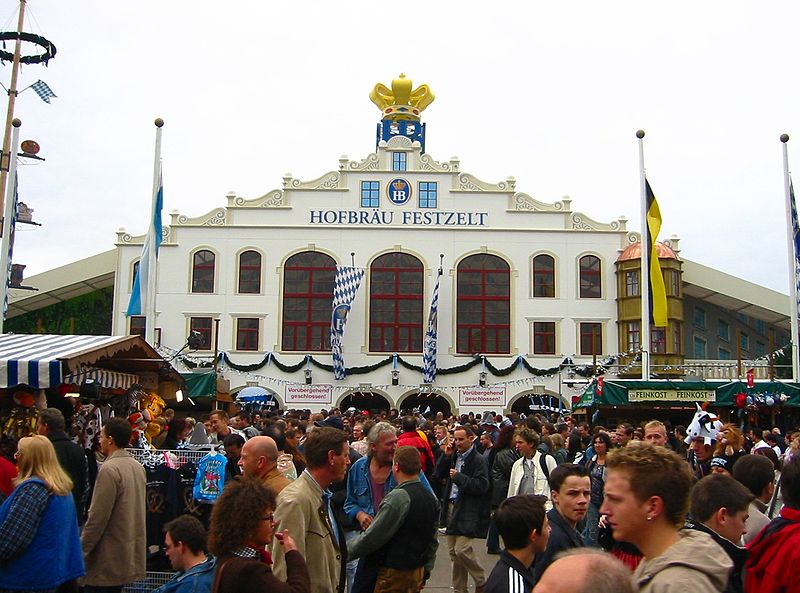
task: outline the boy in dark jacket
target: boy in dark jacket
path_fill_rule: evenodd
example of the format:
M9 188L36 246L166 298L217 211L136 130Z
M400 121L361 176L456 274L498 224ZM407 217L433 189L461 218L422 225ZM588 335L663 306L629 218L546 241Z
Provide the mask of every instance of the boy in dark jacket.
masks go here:
M486 583L485 593L521 593L531 591L535 583L533 569L533 563L536 556L542 554L546 547L550 530L545 511L546 496L518 495L504 500L495 513L494 521L506 547L502 552Z

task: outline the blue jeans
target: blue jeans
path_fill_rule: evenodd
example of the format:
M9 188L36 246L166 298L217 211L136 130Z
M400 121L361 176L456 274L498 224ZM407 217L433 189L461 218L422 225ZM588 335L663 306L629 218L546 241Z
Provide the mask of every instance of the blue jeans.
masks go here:
M585 519L585 527L582 533L586 546L594 547L598 547L598 523L600 515L599 511L600 505L591 502L588 507Z

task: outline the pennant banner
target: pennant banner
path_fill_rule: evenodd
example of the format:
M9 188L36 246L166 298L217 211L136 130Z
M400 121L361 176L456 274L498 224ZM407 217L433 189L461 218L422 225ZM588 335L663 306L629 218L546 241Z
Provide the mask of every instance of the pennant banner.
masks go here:
M50 102L50 98L58 98L55 94L45 82L41 80L39 80L34 83L31 86L33 89L43 101L49 104Z
M337 266L333 296L331 334L331 348L335 379L344 380L346 376L344 361L342 354L342 343L344 330L351 304L355 297L364 274L364 269L344 266Z
M423 379L425 383L434 383L437 371L437 351L438 333L437 329L438 317L438 300L440 281L443 271L440 266L437 276L432 297L427 329L424 342L423 351Z
M650 298L649 308L651 324L656 327L667 327L667 303L665 286L657 250L656 243L662 220L659 207L649 183L645 178L647 206L647 232L646 245L649 255L649 266L648 275L651 289L649 294Z

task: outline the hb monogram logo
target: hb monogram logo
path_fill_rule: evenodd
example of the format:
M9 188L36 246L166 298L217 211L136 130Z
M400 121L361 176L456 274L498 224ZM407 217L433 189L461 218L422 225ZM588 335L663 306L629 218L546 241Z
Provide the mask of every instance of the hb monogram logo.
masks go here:
M405 205L411 198L412 191L411 186L407 181L401 178L398 178L391 181L387 186L387 196L390 202L396 205Z

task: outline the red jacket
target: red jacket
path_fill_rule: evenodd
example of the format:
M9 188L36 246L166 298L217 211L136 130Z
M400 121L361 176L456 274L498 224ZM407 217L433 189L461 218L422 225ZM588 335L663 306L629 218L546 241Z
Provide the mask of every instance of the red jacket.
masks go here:
M800 564L800 509L784 507L779 518L773 519L748 546L749 556L746 565L745 593L800 593L800 577L797 569Z
M14 488L13 479L17 477L17 469L15 465L0 455L0 491L6 496L10 495Z
M416 448L420 453L422 466L421 470L427 477L433 472L435 464L433 453L429 443L416 432L406 432L399 435L397 443L397 447L404 446L411 446Z

